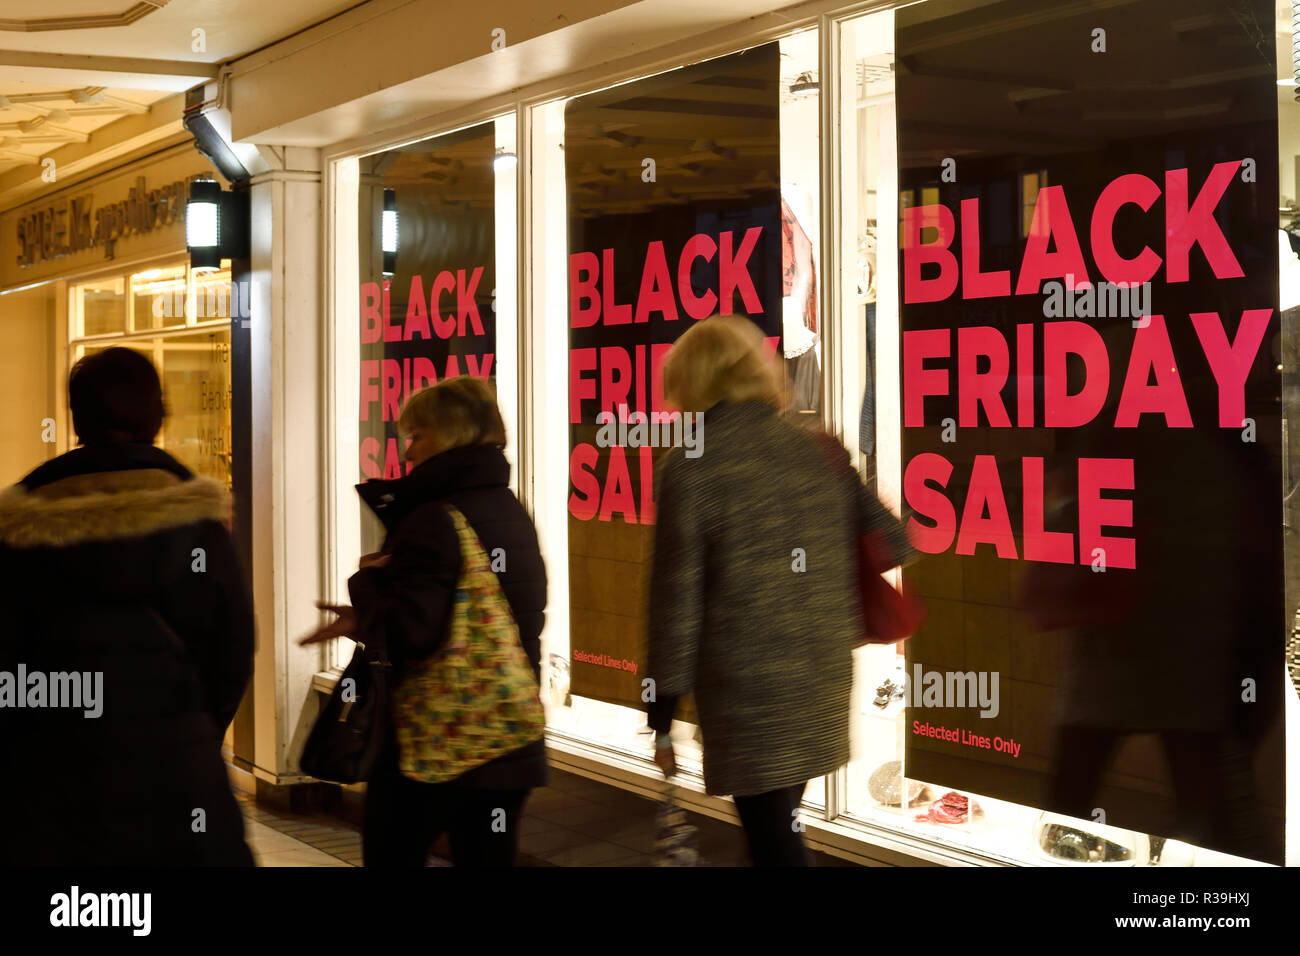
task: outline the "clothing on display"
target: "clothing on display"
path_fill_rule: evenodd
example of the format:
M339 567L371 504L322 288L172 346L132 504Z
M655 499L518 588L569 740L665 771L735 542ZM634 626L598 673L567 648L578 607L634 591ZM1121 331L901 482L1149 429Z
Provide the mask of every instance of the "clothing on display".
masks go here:
M802 306L802 316L805 327L815 334L818 330L818 312L816 268L813 260L812 243L784 196L781 202L782 226L782 244L783 296L787 297L793 294L795 286L802 276L807 275L806 293Z
M821 362L818 323L817 277L812 243L784 195L781 201L782 231L783 321L783 354L787 361L787 370L794 389L794 412L821 414Z

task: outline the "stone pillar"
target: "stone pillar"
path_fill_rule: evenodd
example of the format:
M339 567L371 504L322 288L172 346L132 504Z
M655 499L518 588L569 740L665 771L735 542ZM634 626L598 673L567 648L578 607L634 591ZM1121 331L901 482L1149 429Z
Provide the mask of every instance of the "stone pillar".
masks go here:
M251 342L252 575L258 637L252 693L254 713L251 770L261 786L302 782L295 760L317 710L311 677L324 666L321 646L299 648L296 642L316 627L321 615L313 604L324 595L322 576L326 563L322 492L325 466L322 405L323 355L321 222L322 195L320 150L306 148L260 146L259 151L268 168L251 178Z

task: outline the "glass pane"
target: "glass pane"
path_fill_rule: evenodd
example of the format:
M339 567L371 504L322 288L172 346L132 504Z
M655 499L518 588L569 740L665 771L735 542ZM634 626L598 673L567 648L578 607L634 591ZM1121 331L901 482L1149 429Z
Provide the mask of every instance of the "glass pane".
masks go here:
M569 708L557 694L549 718L555 728L649 757L652 743L644 712L646 585L655 521L654 468L670 441L640 438L628 427L611 439L598 416L630 424L672 412L663 401L661 363L672 344L694 321L713 314L744 315L756 324L786 364L791 386L791 416L806 424L821 424L824 409L823 392L817 31L806 31L766 45L576 98L564 105L562 150L551 108L542 112L544 211L533 210L536 222L567 221L567 261L561 257L565 235L548 235L545 275L569 276L568 288L542 280L548 336L568 339L557 370L547 369L546 407L566 409L567 436L548 419L543 463L567 500L568 634L548 627L549 666L568 689ZM680 768L689 775L701 773L701 734L688 696L679 703L673 732ZM814 805L825 802L824 784L812 781L805 798Z
M162 357L160 370L168 413L160 443L162 447L197 474L218 479L230 485L230 403L231 397L230 332L227 327L158 339Z
M73 287L73 307L81 322L80 334L86 336L126 332L125 282L122 276L80 283Z
M429 385L465 374L496 384L498 253L498 178L513 178L513 167L498 155L498 123L488 123L363 158L358 214L360 270L360 410L358 462L361 479L401 477L411 469L404 456L408 438L398 433L397 423L402 407L412 394ZM368 509L362 509L362 549L378 551L383 530Z
M1288 495L1289 325L1275 309L1280 245L1286 311L1289 267L1300 262L1287 231L1300 216L1294 177L1300 141L1290 118L1281 123L1281 183L1273 157L1279 103L1293 119L1294 107L1260 66L1256 44L1217 47L1210 75L1202 55L1155 29L1166 10L1145 0L1126 5L1109 32L1148 35L1157 49L1110 49L1104 78L1079 36L1085 13L1034 21L1032 0L980 4L936 0L846 22L841 89L856 84L842 115L845 220L854 221L865 316L845 333L845 350L866 339L845 373L865 395L860 443L885 501L905 497L924 556L901 576L926 601L929 617L903 648L858 651L855 760L849 770L850 814L1009 861L1062 865L1229 864L1248 858L1281 863L1284 786L1277 621L1292 638L1298 592L1282 543L1292 515L1272 495ZM1165 221L1186 197L1201 197L1208 230L1187 248ZM1004 70L1027 50L1043 51L1044 75L1032 90ZM1207 36L1238 25L1219 3L1188 1ZM1229 389L1212 371L1218 341L1240 347L1239 376ZM895 54L908 63L885 88L871 86L871 58ZM898 221L886 210L870 214L883 196L909 206L902 228L870 235L870 224ZM959 40L964 31L1026 15L979 45ZM1279 24L1279 61L1290 63L1290 23ZM1257 700L1245 702L1242 679L1258 673Z
M194 273L193 278L193 290L196 321L201 322L219 318L230 318L232 308L239 307L243 301L242 294L237 302L233 301L236 295L232 285L230 266L230 260L222 260L222 267L218 271ZM245 316L247 310L242 310Z
M181 265L168 268L151 269L130 276L133 330L137 331L186 325L186 267Z

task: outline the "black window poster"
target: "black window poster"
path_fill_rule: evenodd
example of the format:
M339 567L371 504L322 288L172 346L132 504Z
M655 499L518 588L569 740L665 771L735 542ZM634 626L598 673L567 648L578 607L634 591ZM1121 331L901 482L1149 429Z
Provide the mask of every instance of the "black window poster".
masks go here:
M1240 3L1188 0L1177 7L1149 0L1091 9L1021 0L975 5L933 0L897 11L903 493L923 559L906 574L930 607L926 625L906 646L908 675L997 675L997 706L958 706L938 696L907 708L907 776L1276 864L1282 860L1284 799L1282 710L1284 635L1296 609L1285 600L1282 504L1283 419L1279 357L1277 103L1272 5L1265 0Z

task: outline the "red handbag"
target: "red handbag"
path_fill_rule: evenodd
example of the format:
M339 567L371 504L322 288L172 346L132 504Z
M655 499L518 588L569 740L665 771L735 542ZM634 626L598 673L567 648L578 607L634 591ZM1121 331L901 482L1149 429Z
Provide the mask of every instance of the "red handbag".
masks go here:
M858 543L858 588L863 614L863 635L857 646L868 644L893 644L905 639L918 631L925 617L924 605L905 585L901 591L891 586L880 574L896 566L893 552L880 532L867 532L860 536ZM832 471L852 474L854 480L861 481L850 463L849 453L834 436L822 430L813 431Z

